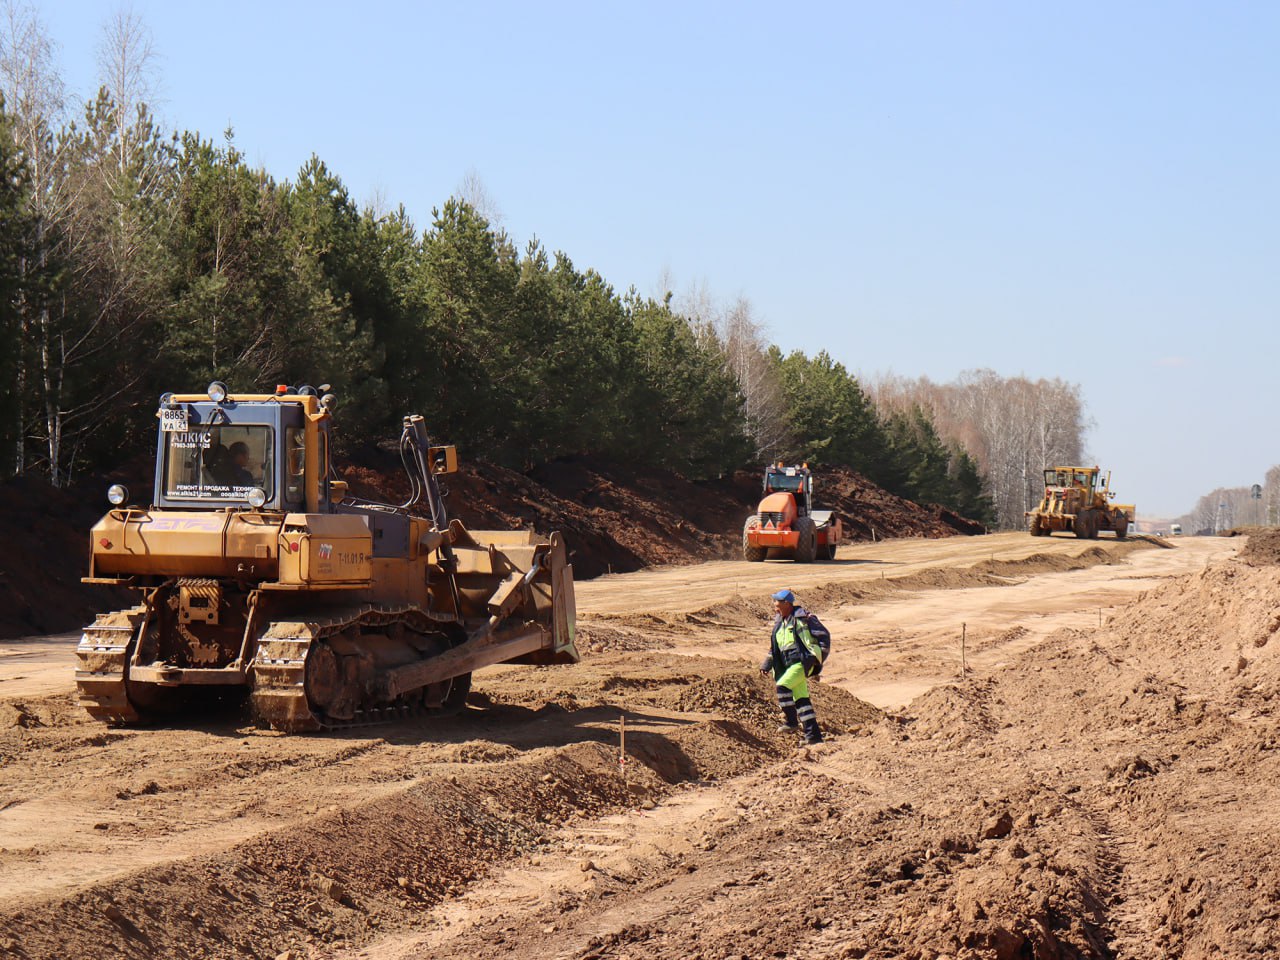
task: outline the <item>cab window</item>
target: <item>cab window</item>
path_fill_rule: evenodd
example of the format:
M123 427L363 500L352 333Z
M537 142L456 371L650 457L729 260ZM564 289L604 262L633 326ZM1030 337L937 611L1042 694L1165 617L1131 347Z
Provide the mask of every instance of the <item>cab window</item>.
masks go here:
M254 487L261 488L269 500L273 494L273 429L264 425L247 425L237 426L222 424L166 433L164 477L164 493L167 498L176 500L243 501Z
M305 429L301 427L288 427L285 432L286 463L285 484L285 498L289 503L300 504L305 501L306 462Z

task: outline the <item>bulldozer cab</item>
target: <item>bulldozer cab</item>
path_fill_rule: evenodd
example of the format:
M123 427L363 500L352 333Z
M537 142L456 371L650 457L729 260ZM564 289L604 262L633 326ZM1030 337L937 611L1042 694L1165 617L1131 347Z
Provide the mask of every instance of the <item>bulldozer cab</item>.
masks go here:
M328 512L330 480L328 466L329 417L316 396L294 394L220 398L167 394L156 415L160 423L153 504L163 509L250 508L281 512Z

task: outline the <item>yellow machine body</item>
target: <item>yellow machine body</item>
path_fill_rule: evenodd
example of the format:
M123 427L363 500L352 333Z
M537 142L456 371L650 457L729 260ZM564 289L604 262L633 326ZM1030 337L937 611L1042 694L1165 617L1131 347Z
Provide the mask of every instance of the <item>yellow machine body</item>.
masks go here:
M1044 470L1044 494L1037 507L1025 514L1029 533L1034 536L1046 536L1059 531L1073 532L1078 538L1095 539L1100 531L1112 531L1118 539L1124 539L1135 518L1135 507L1131 504L1120 505L1110 503L1115 495L1110 489L1110 473L1103 477L1100 467L1056 466Z
M350 498L329 461L330 399L304 392L213 397L169 394L162 398L154 494L149 507L118 505L92 527L89 582L131 587L140 594L136 607L101 615L83 631L76 676L82 703L91 714L110 723L136 722L154 714L194 709L197 689L247 692L258 720L291 731L332 728L424 712L461 710L475 669L500 662L576 663L573 575L562 538L523 531L471 531L447 517L435 476L457 470L456 448L430 444L421 417L406 417L401 443L417 500L397 506Z

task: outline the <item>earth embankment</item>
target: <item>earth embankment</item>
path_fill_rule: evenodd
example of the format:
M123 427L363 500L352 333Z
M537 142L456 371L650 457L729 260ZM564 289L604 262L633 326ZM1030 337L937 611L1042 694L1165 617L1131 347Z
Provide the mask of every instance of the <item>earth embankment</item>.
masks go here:
M558 529L565 535L578 579L663 564L686 564L738 555L741 526L759 498L759 479L746 471L714 481L694 482L659 468L640 469L577 458L555 461L526 474L481 462L464 464L459 474L444 479L448 511L474 529L533 529L544 535ZM0 639L74 630L91 621L97 611L122 608L134 602L127 592L83 585L79 579L88 573L90 528L106 509L105 490L111 482L124 482L139 503L149 500L151 463L139 458L109 476L87 478L69 489L56 489L34 476L5 483L0 501L0 540L9 548L0 553ZM853 540L892 537L939 537L984 531L940 507L923 507L883 491L851 470L833 469L825 477L832 496L822 504L839 511ZM354 494L385 503L404 503L410 489L397 458L372 451L337 465Z

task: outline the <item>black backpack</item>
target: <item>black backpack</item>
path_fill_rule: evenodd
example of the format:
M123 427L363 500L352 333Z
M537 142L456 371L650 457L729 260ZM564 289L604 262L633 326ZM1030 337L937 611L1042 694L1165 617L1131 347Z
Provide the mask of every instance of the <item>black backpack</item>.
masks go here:
M821 660L806 662L806 676L813 678L819 677L825 663L830 656L831 644L831 638L830 631L824 626L816 615L805 611L804 620L809 630L810 634L821 650Z

